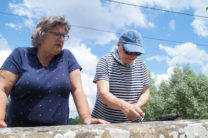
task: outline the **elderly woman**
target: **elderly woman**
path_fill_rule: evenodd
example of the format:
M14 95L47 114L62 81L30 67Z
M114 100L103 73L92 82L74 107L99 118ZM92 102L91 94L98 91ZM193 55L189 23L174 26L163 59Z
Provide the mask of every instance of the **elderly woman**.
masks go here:
M69 112L69 94L71 92L80 117L84 124L103 123L109 123L103 120L91 118L91 115L86 97L83 91L80 72L81 68L72 53L68 50L62 50L65 40L69 39L68 33L70 26L63 16L50 16L48 17L44 17L40 19L32 35L32 43L34 47L26 47L16 48L3 64L0 71L0 127L42 126L59 125L64 125L68 124ZM5 113L7 97L9 94L11 98L11 101L9 105L7 118L5 124Z

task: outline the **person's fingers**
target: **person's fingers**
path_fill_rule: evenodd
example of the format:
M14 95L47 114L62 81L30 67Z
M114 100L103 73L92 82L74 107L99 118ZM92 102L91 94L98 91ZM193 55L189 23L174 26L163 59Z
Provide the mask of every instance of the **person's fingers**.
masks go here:
M108 124L111 123L102 119L90 118L89 116L88 118L84 118L86 119L82 122L85 124Z
M141 108L133 104L127 104L129 105L125 107L128 107L124 109L126 110L123 110L123 112L128 119L129 120L134 120L138 118L144 117L145 114L144 113Z
M142 117L144 117L144 114L142 110L140 109L142 108L140 108L135 105L136 106L134 106L137 113L140 113L138 114Z
M135 120L135 119L140 117L140 115L136 110L134 106L135 105L130 105L132 106L129 106L128 112L125 114L129 121L130 120Z
M134 120L141 117L144 117L144 114L142 110L140 110L142 109L133 104L128 104L128 107L127 105L124 111L123 109L123 111L125 115L128 119L129 120Z
M108 124L111 123L102 119L100 119L92 118L91 120L91 124Z
M141 116L139 112L138 112L136 108L134 108L134 110L132 112L134 117L133 120L140 117Z
M108 124L111 123L102 119L98 119L99 121L99 123L104 124Z
M0 128L6 128L7 126L8 125L4 122L6 121L0 121Z

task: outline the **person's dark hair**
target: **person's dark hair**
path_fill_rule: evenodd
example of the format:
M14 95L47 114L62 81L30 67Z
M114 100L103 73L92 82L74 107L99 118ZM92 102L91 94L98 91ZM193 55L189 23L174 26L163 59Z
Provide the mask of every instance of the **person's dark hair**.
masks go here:
M64 16L47 16L40 18L36 27L32 34L31 38L32 40L32 45L35 47L39 47L41 44L48 30L56 26L57 25L61 25L65 26L65 30L66 34L68 34L68 30L69 32L71 26L70 25L67 21Z

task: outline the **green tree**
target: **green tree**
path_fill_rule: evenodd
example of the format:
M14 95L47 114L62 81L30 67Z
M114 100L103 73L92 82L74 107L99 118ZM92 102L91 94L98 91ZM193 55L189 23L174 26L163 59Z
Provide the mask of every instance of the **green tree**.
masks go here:
M155 85L155 80L151 77L150 73L149 75L151 80L150 89L150 94L151 94L149 102L145 105L142 109L145 114L145 120L158 120L159 118L159 117L163 111L163 104L160 94L159 95L157 89Z
M196 88L197 86L197 91L194 96L197 97L198 108L199 118L199 119L203 119L208 118L208 111L207 113L208 109L208 84L207 86L208 82L208 77L203 74L199 74L197 78L197 83Z
M196 76L194 72L190 70L189 66L187 65L182 68L179 67L179 66L175 68L174 73L170 80L170 86L173 90L175 97L174 103L175 109L173 108L174 111L183 115L184 118L196 118L197 116L196 111L193 115L193 109L197 109L197 104L196 99L194 96L193 88L191 87L189 83L194 83L195 79L196 81Z
M69 119L69 124L72 125L78 125L83 124L79 116L76 116L75 119Z
M146 106L141 109L146 113L145 118L145 120L159 120L159 116L165 114L173 113L177 113L182 115L181 119L207 119L208 117L208 82L208 77L205 75L201 73L198 75L192 70L191 69L189 65L184 65L183 67L177 66L174 69L172 76L166 81L162 81L158 89L155 85L155 80L150 77L151 79L150 92L151 94L150 99Z
M208 90L206 85L207 81L207 77L201 74L199 76L194 72L190 69L189 65L186 65L181 68L178 65L174 70L174 72L167 83L161 83L159 91L165 103L166 103L164 107L164 113L169 113L173 112L175 113L182 114L182 118L187 119L189 119L208 118L206 111L208 111L207 108L207 90Z
M5 118L6 120L8 110L8 106L11 100L10 96L8 96L6 108L6 113Z

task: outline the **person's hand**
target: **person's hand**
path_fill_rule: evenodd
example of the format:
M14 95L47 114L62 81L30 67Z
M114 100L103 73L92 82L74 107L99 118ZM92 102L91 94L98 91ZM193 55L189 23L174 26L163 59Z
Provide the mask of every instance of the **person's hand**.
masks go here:
M128 119L129 120L134 120L140 117L144 117L144 114L142 110L140 109L142 108L136 107L136 105L131 104L127 103L122 110L125 115Z
M7 126L7 125L4 120L0 120L0 128L6 128Z
M108 124L111 123L102 119L99 119L88 117L84 119L83 123L86 124Z
M144 117L145 115L145 114L139 106L135 105L134 106L139 114L140 114L140 117Z

